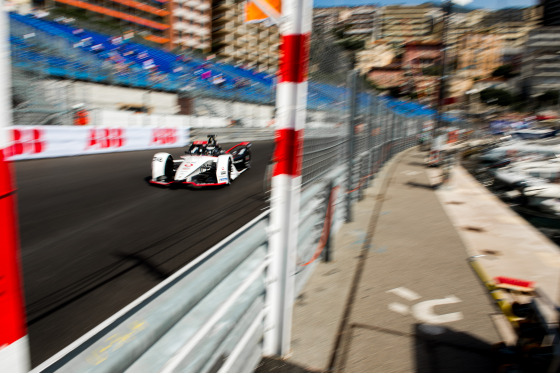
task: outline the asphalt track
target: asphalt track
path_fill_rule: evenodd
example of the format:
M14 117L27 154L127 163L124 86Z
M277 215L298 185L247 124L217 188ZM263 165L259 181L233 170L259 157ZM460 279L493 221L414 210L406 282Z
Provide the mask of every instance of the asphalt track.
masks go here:
M240 176L232 185L210 189L170 189L149 185L146 180L150 173L150 165L154 150L15 162L16 167L23 274L32 366L36 366L87 332L260 213L267 205L263 190L264 171L273 151L273 142L253 142L252 168ZM176 157L183 153L182 149L166 150Z

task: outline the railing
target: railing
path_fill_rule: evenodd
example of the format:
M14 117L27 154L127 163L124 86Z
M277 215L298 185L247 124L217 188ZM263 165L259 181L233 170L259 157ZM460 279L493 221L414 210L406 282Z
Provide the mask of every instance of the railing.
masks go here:
M195 372L224 370L238 372L251 371L260 359L260 343L263 326L267 237L266 232L268 212L265 212L245 226L209 250L132 304L34 371L108 372L141 371L145 372L174 371Z
M267 250L267 229L269 213L268 210L212 248L136 301L52 358L32 371L37 372L214 372L251 372L261 360L266 308L266 275L268 263ZM343 182L343 168L339 167L302 193L301 228L298 250L298 269L295 275L297 291L302 289L316 264L319 238L324 231L325 215L330 212L329 224L335 229L340 226L344 216L338 208L345 194L330 199L332 191L340 188Z

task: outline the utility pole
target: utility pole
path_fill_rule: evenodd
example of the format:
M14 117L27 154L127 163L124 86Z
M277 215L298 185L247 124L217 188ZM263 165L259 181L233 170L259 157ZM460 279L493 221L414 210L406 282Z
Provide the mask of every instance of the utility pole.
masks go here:
M448 69L447 67L448 63L447 42L447 38L449 18L452 8L452 0L446 0L442 7L444 12L443 17L442 44L442 65L438 95L436 109L436 120L432 130L432 139L435 139L437 133L437 129L441 128L443 124L442 117L442 113L446 92L446 88Z

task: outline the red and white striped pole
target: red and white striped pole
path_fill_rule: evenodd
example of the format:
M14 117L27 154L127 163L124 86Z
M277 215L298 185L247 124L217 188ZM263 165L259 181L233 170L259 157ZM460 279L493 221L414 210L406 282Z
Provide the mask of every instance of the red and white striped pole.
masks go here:
M268 273L269 277L267 327L264 350L266 355L286 355L290 347L293 301L294 303L296 252L298 233L303 134L306 117L308 61L311 30L312 0L283 0L279 28L281 37L276 105L275 164L272 180L270 229L270 250L271 262Z
M2 1L0 11L0 372L27 372L30 368L29 351L27 338L20 265L19 260L19 241L16 212L16 200L11 163L6 160L9 141L7 127L11 124L10 63L8 35L8 16L4 8L4 3Z

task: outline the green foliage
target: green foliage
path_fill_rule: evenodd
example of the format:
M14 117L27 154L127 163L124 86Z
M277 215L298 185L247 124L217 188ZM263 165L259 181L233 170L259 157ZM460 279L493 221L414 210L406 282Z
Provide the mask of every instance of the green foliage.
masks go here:
M556 104L558 101L560 92L556 90L548 90L537 97L538 102L542 104L549 105Z
M334 39L334 43L341 48L346 52L347 58L351 63L352 66L355 66L356 60L356 52L363 50L365 46L365 42L366 41L354 36L348 36L347 33L351 28L351 25L347 24L342 24L335 27L332 32L329 36Z
M398 98L403 97L403 94L400 86L392 86L394 87L389 87L388 90L389 96L393 97L394 98Z
M514 66L510 64L505 64L507 65L502 65L495 69L492 73L492 77L502 77L506 79L509 79L519 74L519 73L515 71L515 67Z
M422 74L428 76L441 76L442 74L442 66L438 65L432 65L422 69Z
M365 45L365 41L350 37L338 40L337 43L342 46L345 50L354 51L362 50L363 49Z
M487 88L487 89L480 91L480 100L486 104L491 105L508 106L514 103L514 96L506 90L495 88Z

